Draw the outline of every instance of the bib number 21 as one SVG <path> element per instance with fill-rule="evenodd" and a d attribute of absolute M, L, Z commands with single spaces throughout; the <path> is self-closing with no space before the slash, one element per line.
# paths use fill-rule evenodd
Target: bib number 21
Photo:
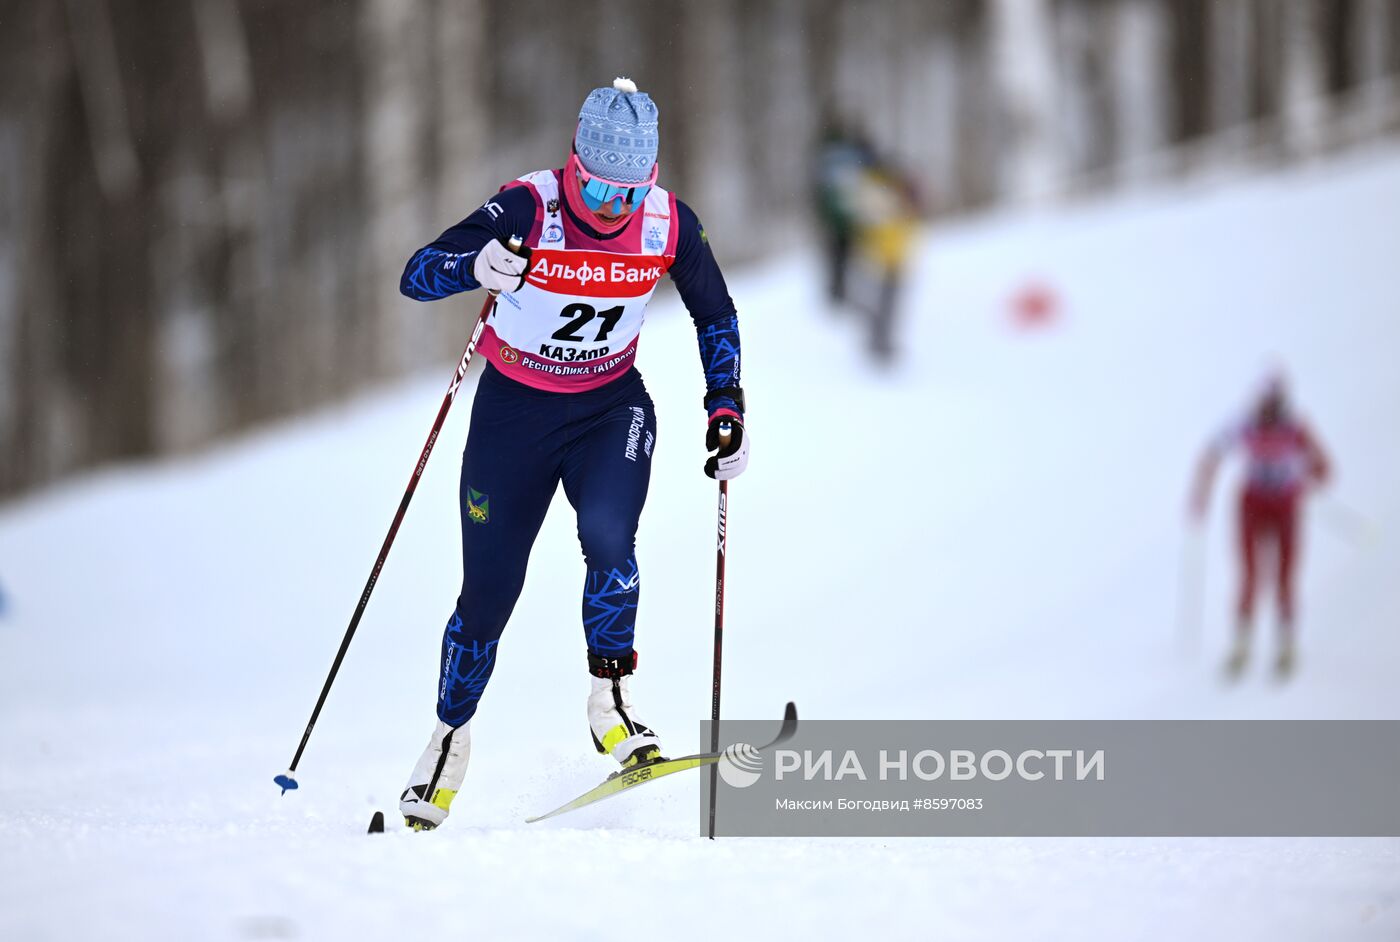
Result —
<path fill-rule="evenodd" d="M 586 338 L 577 332 L 596 317 L 602 321 L 593 342 L 604 342 L 623 314 L 625 309 L 620 305 L 598 312 L 593 306 L 583 303 L 571 303 L 563 308 L 559 316 L 565 318 L 569 318 L 568 322 L 551 335 L 553 339 L 568 342 L 586 342 Z"/>

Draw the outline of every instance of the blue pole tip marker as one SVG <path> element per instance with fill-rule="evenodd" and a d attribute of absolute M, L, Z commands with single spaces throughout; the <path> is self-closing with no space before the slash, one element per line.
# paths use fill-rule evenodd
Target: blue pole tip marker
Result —
<path fill-rule="evenodd" d="M 282 788 L 283 796 L 289 790 L 294 790 L 298 788 L 298 784 L 291 770 L 287 772 L 274 777 L 274 782 Z"/>

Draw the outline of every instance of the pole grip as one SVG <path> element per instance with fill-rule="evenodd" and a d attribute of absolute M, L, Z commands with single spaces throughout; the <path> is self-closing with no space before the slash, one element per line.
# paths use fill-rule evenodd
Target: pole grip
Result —
<path fill-rule="evenodd" d="M 511 236 L 507 242 L 507 247 L 513 252 L 518 254 L 523 246 L 523 239 L 517 234 Z M 494 297 L 498 296 L 500 292 L 489 288 L 487 293 Z"/>

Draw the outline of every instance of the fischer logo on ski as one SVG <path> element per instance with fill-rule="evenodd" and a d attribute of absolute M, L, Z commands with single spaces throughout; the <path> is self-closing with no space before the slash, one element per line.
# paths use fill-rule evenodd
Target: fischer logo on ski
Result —
<path fill-rule="evenodd" d="M 579 797 L 545 814 L 525 819 L 527 823 L 533 823 L 565 813 L 608 798 L 635 787 L 685 770 L 714 765 L 725 756 L 723 750 L 672 759 L 658 760 L 634 769 L 618 772 Z M 749 748 L 745 755 L 753 755 L 772 748 L 788 740 L 796 733 L 798 720 L 795 704 L 789 702 L 778 734 L 772 741 L 757 749 Z"/>

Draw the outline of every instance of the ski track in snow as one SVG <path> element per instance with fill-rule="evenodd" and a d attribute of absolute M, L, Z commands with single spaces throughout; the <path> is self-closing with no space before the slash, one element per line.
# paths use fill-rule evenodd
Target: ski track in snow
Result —
<path fill-rule="evenodd" d="M 396 796 L 431 727 L 438 640 L 460 579 L 455 489 L 471 389 L 457 403 L 300 769 L 301 791 L 280 798 L 270 780 L 290 757 L 448 378 L 447 368 L 301 420 L 270 427 L 191 458 L 100 470 L 0 508 L 0 841 L 0 939 L 613 938 L 639 924 L 672 938 L 713 937 L 1391 939 L 1400 935 L 1400 840 L 1097 839 L 701 840 L 696 776 L 686 774 L 543 825 L 521 822 L 574 796 L 609 771 L 588 745 L 578 595 L 583 574 L 567 502 L 556 498 L 473 735 L 473 764 L 448 826 L 432 835 L 362 833 L 374 808 L 396 821 Z M 908 288 L 906 362 L 894 376 L 875 375 L 819 296 L 816 261 L 796 255 L 732 279 L 744 332 L 754 462 L 731 491 L 724 715 L 767 720 L 792 698 L 806 718 L 1398 718 L 1400 465 L 1397 279 L 1400 152 L 1381 150 L 1265 179 L 1150 192 L 1036 215 L 1004 215 L 948 227 L 926 237 Z M 1214 495 L 1203 630 L 1184 638 L 1174 616 L 1187 482 L 1204 439 L 1241 409 L 1272 358 L 1282 359 L 1339 472 L 1331 496 L 1311 505 L 1303 544 L 1301 674 L 1285 687 L 1266 678 L 1271 611 L 1260 621 L 1260 661 L 1237 689 L 1218 683 L 1233 585 L 1229 479 Z M 656 304 L 639 356 L 661 422 L 651 493 L 638 542 L 643 582 L 636 703 L 677 754 L 696 748 L 709 701 L 714 485 L 702 476 L 701 377 L 689 322 L 672 297 Z M 1009 327 L 1008 297 L 1030 281 L 1054 286 L 1064 309 L 1058 326 L 1025 334 Z M 1328 499 L 1365 514 L 1377 538 L 1348 543 Z M 466 327 L 473 301 L 452 302 Z"/>

